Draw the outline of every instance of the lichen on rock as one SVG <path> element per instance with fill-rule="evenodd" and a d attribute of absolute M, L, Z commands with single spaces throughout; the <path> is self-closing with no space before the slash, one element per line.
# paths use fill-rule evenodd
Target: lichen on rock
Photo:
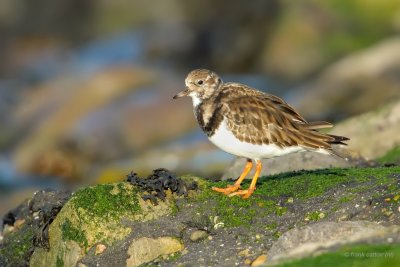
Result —
<path fill-rule="evenodd" d="M 157 206 L 155 206 L 142 200 L 136 187 L 133 186 L 128 183 L 105 184 L 85 188 L 75 193 L 68 203 L 65 205 L 51 225 L 49 230 L 50 242 L 50 250 L 37 248 L 33 254 L 30 262 L 31 266 L 55 266 L 57 262 L 63 262 L 64 266 L 74 266 L 85 254 L 92 246 L 99 242 L 109 245 L 116 241 L 124 239 L 132 232 L 132 228 L 123 222 L 136 221 L 148 221 L 170 213 L 174 204 L 172 200 L 168 198 Z"/>

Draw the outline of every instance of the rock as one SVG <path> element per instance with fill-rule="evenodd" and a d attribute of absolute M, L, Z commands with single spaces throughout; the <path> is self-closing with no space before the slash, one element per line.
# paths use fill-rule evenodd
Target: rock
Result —
<path fill-rule="evenodd" d="M 341 246 L 359 243 L 387 243 L 389 238 L 393 238 L 396 242 L 400 242 L 400 226 L 394 226 L 386 227 L 373 222 L 363 221 L 349 221 L 345 222 L 325 222 L 317 223 L 300 228 L 292 229 L 285 233 L 276 241 L 268 252 L 268 264 L 271 265 L 285 261 L 316 255 L 329 251 L 334 250 Z"/>
<path fill-rule="evenodd" d="M 336 125 L 331 132 L 349 137 L 348 145 L 349 149 L 360 152 L 359 153 L 364 157 L 368 159 L 375 159 L 384 155 L 390 150 L 400 145 L 400 100 L 384 106 L 376 110 L 346 120 Z"/>
<path fill-rule="evenodd" d="M 156 206 L 146 203 L 137 192 L 135 188 L 128 183 L 120 183 L 116 184 L 107 184 L 88 187 L 75 193 L 68 203 L 65 205 L 49 228 L 50 249 L 46 250 L 41 248 L 37 248 L 32 255 L 30 262 L 30 266 L 55 266 L 57 262 L 64 262 L 64 266 L 75 266 L 91 247 L 98 243 L 108 246 L 114 242 L 127 238 L 132 232 L 132 228 L 123 224 L 123 221 L 139 221 L 143 222 L 155 219 L 159 217 L 170 213 L 172 202 L 167 198 Z"/>
<path fill-rule="evenodd" d="M 244 265 L 247 266 L 251 265 L 252 261 L 249 259 L 245 259 L 244 261 Z"/>
<path fill-rule="evenodd" d="M 310 120 L 324 120 L 341 119 L 345 118 L 375 109 L 395 99 L 400 97 L 400 80 L 395 78 L 400 75 L 400 37 L 393 37 L 364 50 L 350 55 L 333 64 L 329 67 L 315 80 L 301 87 L 295 94 L 296 103 L 293 103 L 298 109 L 303 116 Z"/>
<path fill-rule="evenodd" d="M 129 257 L 126 262 L 126 267 L 135 267 L 150 262 L 159 257 L 181 251 L 184 249 L 182 242 L 176 238 L 171 237 L 167 237 L 151 238 L 144 237 L 132 241 L 129 247 L 128 252 Z"/>
<path fill-rule="evenodd" d="M 187 197 L 180 197 L 167 191 L 165 200 L 159 198 L 157 206 L 143 200 L 142 195 L 149 194 L 126 182 L 111 184 L 104 184 L 84 188 L 74 193 L 58 214 L 48 228 L 49 245 L 48 249 L 32 242 L 35 236 L 32 226 L 32 218 L 28 218 L 22 225 L 16 221 L 26 219 L 19 216 L 17 220 L 7 218 L 13 225 L 9 232 L 2 233 L 3 239 L 0 244 L 0 266 L 99 266 L 126 266 L 128 258 L 134 266 L 145 260 L 149 264 L 158 264 L 162 266 L 216 266 L 222 263 L 227 266 L 239 266 L 245 262 L 250 265 L 254 259 L 272 247 L 268 254 L 280 247 L 279 253 L 289 254 L 301 247 L 301 243 L 322 243 L 321 252 L 329 243 L 338 244 L 325 249 L 330 250 L 341 246 L 340 241 L 378 243 L 388 242 L 400 248 L 400 241 L 394 229 L 389 235 L 387 230 L 364 238 L 366 233 L 390 228 L 370 223 L 338 230 L 337 223 L 314 230 L 317 221 L 334 222 L 347 215 L 345 219 L 357 221 L 364 220 L 376 221 L 383 225 L 399 225 L 398 206 L 398 179 L 400 171 L 399 165 L 389 167 L 334 169 L 292 172 L 260 179 L 256 191 L 251 198 L 244 200 L 238 197 L 231 198 L 213 191 L 212 187 L 227 184 L 190 176 L 180 177 L 187 183 L 196 181 L 199 187 L 196 192 L 190 191 Z M 196 229 L 212 233 L 205 242 L 192 242 L 189 234 Z M 284 243 L 278 236 L 286 237 L 294 231 L 298 237 L 296 242 Z M 313 230 L 303 234 L 299 225 L 308 225 Z M 357 234 L 364 233 L 360 238 L 352 238 L 351 230 Z M 39 218 L 40 211 L 30 214 Z M 304 221 L 306 214 L 310 218 L 308 222 Z M 333 239 L 336 243 L 331 242 L 327 239 Z"/>
<path fill-rule="evenodd" d="M 294 153 L 275 158 L 267 159 L 263 159 L 262 162 L 264 167 L 261 172 L 262 176 L 275 174 L 292 171 L 303 170 L 311 170 L 338 167 L 368 166 L 370 163 L 355 153 L 353 153 L 342 147 L 337 149 L 345 155 L 349 155 L 349 161 L 336 156 L 324 155 L 312 152 L 306 152 Z M 232 178 L 235 179 L 241 174 L 245 165 L 245 158 L 236 158 L 233 162 L 224 172 L 222 176 L 223 180 Z M 253 168 L 247 177 L 253 176 L 255 170 Z"/>
<path fill-rule="evenodd" d="M 350 5 L 332 4 L 336 1 L 322 2 L 305 1 L 300 3 L 286 2 L 281 3 L 281 10 L 277 24 L 273 26 L 274 31 L 269 37 L 268 41 L 264 43 L 265 51 L 261 55 L 261 63 L 265 71 L 270 74 L 274 74 L 282 78 L 294 80 L 304 79 L 311 76 L 333 61 L 361 48 L 368 47 L 383 37 L 392 35 L 390 33 L 376 36 L 369 25 L 371 18 L 368 14 L 381 14 L 381 19 L 373 18 L 374 25 L 394 25 L 393 21 L 397 20 L 398 5 L 391 2 L 374 1 L 373 3 L 360 2 Z M 356 38 L 352 33 L 352 27 L 357 27 L 359 31 Z M 339 91 L 340 87 L 332 87 Z M 373 62 L 370 66 L 376 65 L 374 60 Z M 351 73 L 357 69 L 350 69 Z"/>
<path fill-rule="evenodd" d="M 35 229 L 31 226 L 33 225 L 23 224 L 19 230 L 8 233 L 4 233 L 4 236 L 0 240 L 0 266 L 10 267 L 17 266 L 29 266 L 29 259 L 32 252 L 33 241 L 35 234 Z M 0 234 L 1 237 L 3 234 Z"/>
<path fill-rule="evenodd" d="M 95 255 L 102 254 L 106 249 L 108 247 L 103 244 L 98 244 L 96 247 L 95 251 Z"/>
<path fill-rule="evenodd" d="M 246 257 L 250 256 L 250 249 L 246 248 L 247 249 L 242 250 L 239 252 L 238 253 L 239 256 L 242 257 Z"/>
<path fill-rule="evenodd" d="M 15 107 L 15 112 L 12 116 L 16 122 L 14 127 L 30 134 L 20 135 L 16 146 L 13 151 L 13 161 L 20 172 L 40 174 L 67 178 L 87 177 L 86 172 L 92 167 L 93 155 L 98 155 L 107 150 L 108 155 L 115 153 L 115 142 L 109 141 L 116 139 L 109 136 L 110 127 L 115 130 L 116 126 L 111 125 L 115 120 L 106 120 L 110 124 L 106 127 L 102 121 L 102 126 L 85 122 L 89 115 L 108 105 L 112 104 L 127 95 L 139 87 L 149 83 L 154 77 L 154 73 L 148 70 L 130 67 L 115 67 L 106 69 L 87 75 L 80 76 L 72 73 L 37 86 L 24 95 L 25 99 L 21 99 L 19 106 Z M 99 143 L 107 143 L 110 147 L 102 147 L 102 151 L 97 150 Z M 92 131 L 99 133 L 94 139 Z M 75 112 L 70 112 L 73 105 Z M 110 142 L 102 142 L 103 138 Z M 122 130 L 120 122 L 118 128 Z"/>
<path fill-rule="evenodd" d="M 264 254 L 259 256 L 251 263 L 251 267 L 255 267 L 263 265 L 267 260 L 267 255 Z"/>
<path fill-rule="evenodd" d="M 198 242 L 203 240 L 205 239 L 209 236 L 207 232 L 205 231 L 199 230 L 197 230 L 192 233 L 191 232 L 190 239 L 190 240 L 194 242 Z"/>

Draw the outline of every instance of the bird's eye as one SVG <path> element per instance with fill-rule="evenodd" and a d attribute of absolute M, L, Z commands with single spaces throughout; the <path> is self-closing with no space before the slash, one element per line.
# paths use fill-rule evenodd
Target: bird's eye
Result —
<path fill-rule="evenodd" d="M 198 82 L 197 80 L 197 84 L 202 85 L 203 84 L 203 80 L 199 80 Z"/>

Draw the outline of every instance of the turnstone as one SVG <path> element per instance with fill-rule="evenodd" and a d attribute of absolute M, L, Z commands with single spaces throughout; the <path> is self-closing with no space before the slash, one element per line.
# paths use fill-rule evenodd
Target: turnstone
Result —
<path fill-rule="evenodd" d="M 186 89 L 174 96 L 174 100 L 188 95 L 192 98 L 194 113 L 199 125 L 214 145 L 227 152 L 234 155 L 247 158 L 247 163 L 242 173 L 234 184 L 224 188 L 211 188 L 214 190 L 232 196 L 237 195 L 247 198 L 254 192 L 262 166 L 261 159 L 270 158 L 301 151 L 312 151 L 324 154 L 338 155 L 332 148 L 332 144 L 338 144 L 347 145 L 343 142 L 350 139 L 345 137 L 322 133 L 316 130 L 333 126 L 327 122 L 308 122 L 296 111 L 292 107 L 279 97 L 262 92 L 240 83 L 224 83 L 216 73 L 205 69 L 196 69 L 189 73 L 185 80 Z M 256 161 L 256 171 L 248 189 L 244 190 L 239 190 L 241 184 L 253 166 L 252 160 Z"/>

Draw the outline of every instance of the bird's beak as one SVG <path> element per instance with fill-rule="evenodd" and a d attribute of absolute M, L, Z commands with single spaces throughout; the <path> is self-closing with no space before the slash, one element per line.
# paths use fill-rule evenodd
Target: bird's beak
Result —
<path fill-rule="evenodd" d="M 177 99 L 185 96 L 188 96 L 190 92 L 188 87 L 186 87 L 186 89 L 177 94 L 173 97 L 173 99 Z"/>

